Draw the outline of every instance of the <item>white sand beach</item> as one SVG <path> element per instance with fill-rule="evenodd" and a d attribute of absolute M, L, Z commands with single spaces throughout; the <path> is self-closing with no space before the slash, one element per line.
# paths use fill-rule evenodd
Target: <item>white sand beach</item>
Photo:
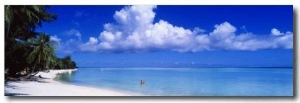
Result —
<path fill-rule="evenodd" d="M 71 72 L 74 70 L 50 70 L 50 72 L 41 72 L 35 75 L 37 76 L 41 75 L 44 78 L 48 78 L 37 81 L 16 81 L 8 82 L 5 86 L 5 93 L 7 93 L 14 96 L 129 96 L 129 94 L 114 91 L 89 87 L 78 86 L 64 83 L 61 83 L 57 81 L 53 80 L 57 75 L 57 74 L 65 72 Z"/>

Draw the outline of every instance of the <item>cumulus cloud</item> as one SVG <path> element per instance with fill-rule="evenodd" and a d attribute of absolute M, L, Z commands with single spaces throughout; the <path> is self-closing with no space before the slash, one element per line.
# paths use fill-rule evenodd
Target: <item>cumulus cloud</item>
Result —
<path fill-rule="evenodd" d="M 173 25 L 165 20 L 159 20 L 158 22 L 154 22 L 155 14 L 154 9 L 156 9 L 156 6 L 143 6 L 127 6 L 120 10 L 115 12 L 113 16 L 117 23 L 108 23 L 104 25 L 104 31 L 102 31 L 98 37 L 90 37 L 86 43 L 83 43 L 78 46 L 81 51 L 102 52 L 136 52 L 156 50 L 168 50 L 182 52 L 196 52 L 204 50 L 253 50 L 282 48 L 291 49 L 293 48 L 293 33 L 289 32 L 283 33 L 275 28 L 271 29 L 271 35 L 256 35 L 248 32 L 240 34 L 236 34 L 237 28 L 228 22 L 224 22 L 219 24 L 216 24 L 213 31 L 209 32 L 197 27 L 193 30 L 178 26 Z M 74 31 L 68 31 L 72 34 L 79 34 L 78 37 L 82 35 L 78 32 Z"/>
<path fill-rule="evenodd" d="M 95 51 L 93 52 L 97 51 L 98 46 L 97 48 L 98 40 L 98 39 L 94 37 L 90 37 L 88 42 L 84 44 L 81 44 L 79 47 L 82 49 L 80 50 L 87 51 Z"/>
<path fill-rule="evenodd" d="M 283 35 L 283 33 L 282 33 L 278 30 L 275 28 L 274 28 L 271 30 L 271 34 L 276 36 Z"/>

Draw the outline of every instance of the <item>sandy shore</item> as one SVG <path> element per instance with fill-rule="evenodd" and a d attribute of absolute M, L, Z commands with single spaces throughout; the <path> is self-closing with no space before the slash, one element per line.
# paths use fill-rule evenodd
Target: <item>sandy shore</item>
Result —
<path fill-rule="evenodd" d="M 47 79 L 42 79 L 38 81 L 20 81 L 8 82 L 5 86 L 5 95 L 8 96 L 129 96 L 129 94 L 114 91 L 102 89 L 87 87 L 73 85 L 57 82 L 59 81 L 52 80 L 58 75 L 56 74 L 67 72 L 71 72 L 74 70 L 49 70 L 51 71 L 47 73 L 43 72 L 38 73 L 36 76 L 40 75 L 44 78 L 46 78 Z"/>

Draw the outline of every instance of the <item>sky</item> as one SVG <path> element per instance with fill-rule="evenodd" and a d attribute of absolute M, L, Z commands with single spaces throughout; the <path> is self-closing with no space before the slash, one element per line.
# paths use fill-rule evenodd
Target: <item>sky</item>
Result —
<path fill-rule="evenodd" d="M 57 42 L 56 49 L 56 53 L 60 58 L 70 54 L 79 67 L 208 67 L 206 66 L 227 67 L 237 66 L 242 67 L 255 67 L 259 66 L 268 67 L 293 67 L 293 6 L 207 6 L 191 5 L 187 6 L 145 5 L 123 6 L 124 5 L 112 6 L 102 6 L 56 5 L 47 10 L 58 15 L 58 19 L 50 23 L 43 23 L 42 27 L 36 30 L 40 32 L 45 32 L 50 35 L 52 40 Z"/>

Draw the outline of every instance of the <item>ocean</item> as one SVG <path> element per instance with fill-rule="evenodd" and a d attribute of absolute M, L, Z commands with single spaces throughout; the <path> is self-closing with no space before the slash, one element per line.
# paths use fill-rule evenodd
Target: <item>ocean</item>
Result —
<path fill-rule="evenodd" d="M 65 73 L 55 78 L 63 82 L 75 85 L 86 86 L 112 90 L 125 92 L 133 95 L 160 96 L 293 96 L 293 68 L 78 68 L 78 70 L 71 73 Z M 139 83 L 142 79 L 146 82 L 143 84 Z"/>

